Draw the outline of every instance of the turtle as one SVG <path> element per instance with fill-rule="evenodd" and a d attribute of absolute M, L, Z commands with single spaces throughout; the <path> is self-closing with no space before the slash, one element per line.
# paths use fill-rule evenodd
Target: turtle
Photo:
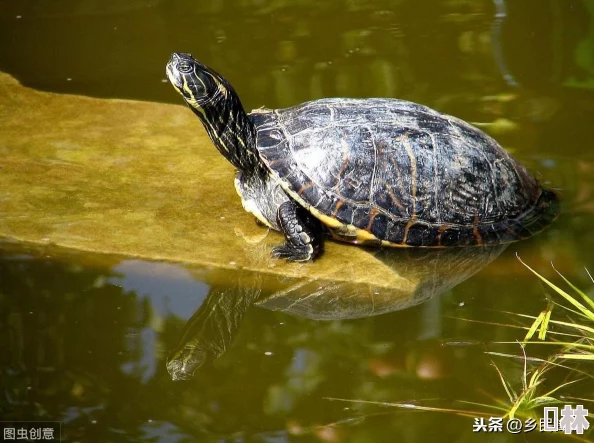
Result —
<path fill-rule="evenodd" d="M 491 137 L 465 121 L 413 102 L 390 98 L 323 98 L 282 109 L 261 108 L 246 113 L 237 93 L 225 78 L 187 53 L 173 53 L 165 68 L 169 81 L 200 120 L 216 148 L 237 170 L 235 186 L 245 210 L 254 215 L 259 222 L 284 234 L 285 242 L 272 249 L 272 257 L 302 262 L 314 259 L 321 253 L 324 237 L 364 246 L 437 248 L 502 244 L 528 238 L 550 224 L 559 211 L 557 193 L 544 187 Z"/>

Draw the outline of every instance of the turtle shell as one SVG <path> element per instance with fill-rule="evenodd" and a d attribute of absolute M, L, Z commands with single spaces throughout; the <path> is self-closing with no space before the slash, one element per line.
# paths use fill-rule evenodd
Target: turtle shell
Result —
<path fill-rule="evenodd" d="M 323 99 L 280 110 L 258 109 L 249 114 L 257 130 L 257 149 L 272 176 L 289 195 L 329 227 L 334 237 L 345 241 L 393 246 L 438 247 L 506 243 L 528 237 L 541 230 L 554 219 L 557 209 L 555 193 L 542 188 L 529 173 L 488 135 L 458 118 L 442 114 L 422 105 L 396 99 Z"/>

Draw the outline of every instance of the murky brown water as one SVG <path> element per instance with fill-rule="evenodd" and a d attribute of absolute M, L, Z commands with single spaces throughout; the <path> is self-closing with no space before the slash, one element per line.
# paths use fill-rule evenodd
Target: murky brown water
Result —
<path fill-rule="evenodd" d="M 593 287 L 582 268 L 594 269 L 594 124 L 594 3 L 587 0 L 451 1 L 237 2 L 164 0 L 28 2 L 7 0 L 0 4 L 0 68 L 29 86 L 49 91 L 178 103 L 179 97 L 165 81 L 164 66 L 172 51 L 187 51 L 227 76 L 247 107 L 283 107 L 322 97 L 397 97 L 419 102 L 468 120 L 489 132 L 548 185 L 562 190 L 563 213 L 556 224 L 541 235 L 510 247 L 477 274 L 451 289 L 443 283 L 457 267 L 441 268 L 433 288 L 443 294 L 415 307 L 368 317 L 369 301 L 313 298 L 317 305 L 303 305 L 309 316 L 290 303 L 307 292 L 280 280 L 276 288 L 261 284 L 259 276 L 110 257 L 100 257 L 3 243 L 0 252 L 0 420 L 61 420 L 64 441 L 137 442 L 280 442 L 291 441 L 360 442 L 545 441 L 546 433 L 472 433 L 473 419 L 446 413 L 417 411 L 361 402 L 398 402 L 474 411 L 480 409 L 461 400 L 494 405 L 507 398 L 492 360 L 519 392 L 523 362 L 485 354 L 484 350 L 520 355 L 519 345 L 493 345 L 493 341 L 520 340 L 526 332 L 502 325 L 529 323 L 502 311 L 537 315 L 546 305 L 543 286 L 515 259 L 516 252 L 542 273 L 553 278 L 549 261 L 583 289 Z M 218 347 L 205 351 L 205 362 L 190 381 L 173 382 L 166 368 L 167 356 L 179 349 L 185 324 L 202 305 L 187 338 L 201 336 Z M 222 294 L 239 313 L 223 332 L 203 312 Z M 594 383 L 589 378 L 562 390 L 562 396 L 593 399 Z M 542 393 L 571 377 L 561 369 L 548 374 Z M 531 346 L 528 355 L 546 357 L 556 348 Z M 290 285 L 284 297 L 274 296 L 276 290 Z M 325 311 L 336 320 L 319 321 Z M 582 364 L 581 369 L 590 374 L 593 366 Z"/>

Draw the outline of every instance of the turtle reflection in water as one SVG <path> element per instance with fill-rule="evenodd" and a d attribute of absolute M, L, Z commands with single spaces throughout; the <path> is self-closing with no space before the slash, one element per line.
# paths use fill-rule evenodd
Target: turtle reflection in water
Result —
<path fill-rule="evenodd" d="M 366 281 L 348 281 L 349 276 L 358 275 L 352 268 L 362 263 L 341 263 L 346 281 L 299 278 L 279 281 L 277 277 L 239 271 L 234 275 L 228 270 L 219 270 L 224 274 L 220 278 L 224 285 L 214 285 L 204 302 L 185 326 L 182 338 L 168 358 L 167 369 L 174 380 L 190 379 L 197 368 L 217 358 L 225 352 L 235 336 L 248 309 L 253 305 L 318 320 L 354 319 L 387 313 L 419 304 L 452 288 L 473 275 L 497 257 L 508 245 L 499 245 L 488 247 L 466 248 L 453 248 L 437 250 L 409 249 L 400 251 L 372 249 L 364 265 L 370 278 Z M 283 288 L 272 291 L 263 289 L 280 284 Z M 208 280 L 217 280 L 215 275 Z"/>
<path fill-rule="evenodd" d="M 395 247 L 442 247 L 504 244 L 526 238 L 541 230 L 553 220 L 558 209 L 554 192 L 542 188 L 531 175 L 489 136 L 464 121 L 411 102 L 393 99 L 322 99 L 281 110 L 260 109 L 246 113 L 236 92 L 222 76 L 194 59 L 190 54 L 174 53 L 166 67 L 168 79 L 201 121 L 215 146 L 239 170 L 235 184 L 245 209 L 265 225 L 285 234 L 285 244 L 273 248 L 272 255 L 292 261 L 308 261 L 320 253 L 323 234 L 341 241 L 365 245 Z"/>

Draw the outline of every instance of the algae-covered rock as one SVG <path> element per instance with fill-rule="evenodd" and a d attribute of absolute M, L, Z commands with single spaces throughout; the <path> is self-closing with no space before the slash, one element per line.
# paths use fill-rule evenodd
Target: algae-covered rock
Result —
<path fill-rule="evenodd" d="M 84 97 L 43 93 L 23 87 L 6 74 L 0 74 L 0 150 L 3 159 L 0 180 L 2 215 L 0 219 L 0 235 L 34 243 L 53 243 L 61 246 L 89 251 L 113 253 L 155 259 L 239 267 L 246 265 L 250 251 L 242 237 L 234 233 L 238 226 L 248 235 L 263 232 L 243 210 L 233 187 L 234 170 L 212 146 L 198 121 L 182 106 L 118 100 L 101 100 Z M 271 261 L 260 266 L 277 264 Z M 276 243 L 282 239 L 274 235 Z"/>
<path fill-rule="evenodd" d="M 269 258 L 271 246 L 282 242 L 282 236 L 274 231 L 267 234 L 243 209 L 233 186 L 234 170 L 212 145 L 198 120 L 184 106 L 121 100 L 108 100 L 35 91 L 24 87 L 7 74 L 0 74 L 0 150 L 2 157 L 0 180 L 0 236 L 22 241 L 56 245 L 80 250 L 230 268 L 239 268 L 292 277 L 322 278 L 334 281 L 352 281 L 397 288 L 409 294 L 419 283 L 416 276 L 399 274 L 393 267 L 361 248 L 327 241 L 325 255 L 314 264 L 287 263 Z"/>

